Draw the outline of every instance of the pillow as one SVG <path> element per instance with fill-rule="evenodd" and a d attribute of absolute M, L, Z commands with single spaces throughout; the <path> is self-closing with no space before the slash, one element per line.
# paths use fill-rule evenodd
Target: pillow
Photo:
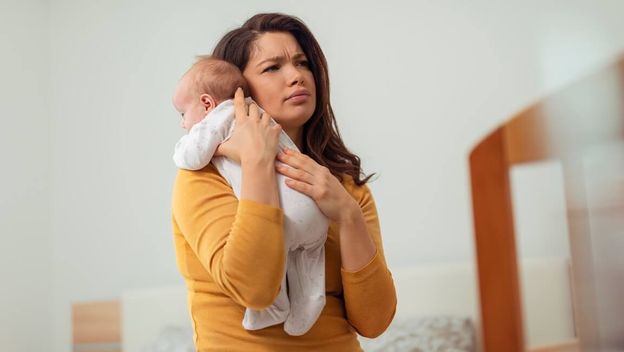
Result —
<path fill-rule="evenodd" d="M 406 318 L 401 319 L 396 318 L 382 335 L 374 339 L 370 339 L 359 336 L 361 347 L 367 352 L 475 352 L 476 348 L 474 327 L 469 318 L 452 316 L 432 316 L 430 317 Z"/>

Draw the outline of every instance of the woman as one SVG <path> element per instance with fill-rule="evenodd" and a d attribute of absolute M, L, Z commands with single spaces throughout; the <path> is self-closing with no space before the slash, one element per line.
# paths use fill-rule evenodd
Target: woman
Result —
<path fill-rule="evenodd" d="M 363 178 L 359 158 L 346 149 L 338 132 L 329 99 L 329 84 L 326 60 L 315 38 L 299 19 L 280 14 L 260 14 L 251 18 L 241 27 L 226 34 L 216 46 L 213 55 L 239 67 L 248 82 L 252 97 L 266 112 L 261 117 L 255 104 L 246 106 L 240 89 L 236 95 L 236 128 L 230 140 L 220 146 L 218 153 L 241 162 L 242 174 L 241 195 L 238 201 L 227 183 L 211 164 L 200 171 L 179 171 L 174 188 L 173 203 L 173 223 L 178 267 L 185 279 L 189 290 L 189 307 L 195 331 L 195 341 L 198 351 L 361 351 L 355 332 L 370 338 L 380 335 L 390 323 L 395 313 L 396 297 L 392 277 L 386 266 L 375 204 L 366 183 L 371 176 Z M 296 337 L 285 334 L 281 324 L 254 331 L 243 330 L 241 323 L 246 307 L 261 309 L 268 307 L 279 292 L 284 267 L 283 214 L 280 208 L 276 182 L 276 171 L 289 177 L 286 185 L 311 197 L 330 222 L 326 245 L 326 305 L 316 323 L 305 335 Z M 303 152 L 289 151 L 277 154 L 277 144 L 281 127 Z M 275 156 L 290 168 L 275 167 Z M 280 125 L 270 126 L 271 115 Z"/>

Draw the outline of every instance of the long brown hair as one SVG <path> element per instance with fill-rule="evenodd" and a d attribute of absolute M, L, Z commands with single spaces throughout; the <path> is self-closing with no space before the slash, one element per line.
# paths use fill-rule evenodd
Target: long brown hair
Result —
<path fill-rule="evenodd" d="M 317 102 L 313 116 L 303 125 L 303 139 L 302 152 L 308 155 L 318 163 L 326 167 L 337 177 L 342 181 L 342 174 L 350 175 L 358 186 L 365 184 L 374 174 L 366 176 L 361 169 L 361 161 L 359 157 L 348 150 L 342 141 L 330 102 L 330 93 L 328 69 L 326 59 L 316 39 L 304 23 L 299 19 L 295 17 L 277 13 L 267 13 L 256 15 L 247 20 L 241 27 L 233 30 L 224 35 L 215 48 L 212 55 L 236 65 L 243 72 L 249 60 L 252 45 L 262 33 L 271 32 L 286 32 L 292 34 L 301 47 L 309 62 L 309 67 L 315 78 Z"/>

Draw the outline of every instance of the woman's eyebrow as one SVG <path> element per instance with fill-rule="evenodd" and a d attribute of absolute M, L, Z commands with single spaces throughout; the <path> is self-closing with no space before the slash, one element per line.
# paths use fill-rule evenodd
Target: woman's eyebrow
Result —
<path fill-rule="evenodd" d="M 265 59 L 259 62 L 256 66 L 260 66 L 267 62 L 279 62 L 285 60 L 285 56 L 281 55 L 282 56 L 278 55 L 279 56 L 273 56 Z M 305 57 L 305 54 L 302 52 L 296 52 L 292 57 L 293 59 L 297 59 L 301 57 Z"/>
<path fill-rule="evenodd" d="M 258 63 L 257 66 L 260 66 L 267 62 L 274 62 L 279 61 L 284 58 L 282 57 L 284 56 L 274 56 L 263 60 Z"/>

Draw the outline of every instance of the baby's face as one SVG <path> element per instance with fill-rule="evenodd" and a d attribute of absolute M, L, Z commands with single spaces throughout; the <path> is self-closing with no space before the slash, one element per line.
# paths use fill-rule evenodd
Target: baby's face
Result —
<path fill-rule="evenodd" d="M 181 115 L 182 118 L 181 125 L 187 132 L 197 123 L 201 121 L 206 115 L 209 112 L 206 107 L 202 102 L 199 95 L 195 94 L 191 86 L 190 81 L 187 77 L 184 77 L 177 86 L 173 97 L 173 104 L 176 109 Z"/>

